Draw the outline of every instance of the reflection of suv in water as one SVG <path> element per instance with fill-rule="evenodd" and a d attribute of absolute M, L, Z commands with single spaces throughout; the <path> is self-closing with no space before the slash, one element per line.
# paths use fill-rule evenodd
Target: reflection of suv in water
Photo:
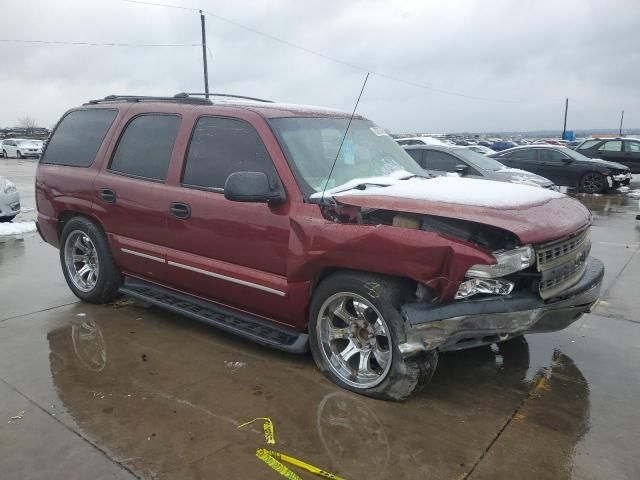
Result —
<path fill-rule="evenodd" d="M 423 178 L 424 172 L 384 131 L 366 119 L 332 110 L 241 99 L 211 101 L 182 94 L 171 98 L 108 97 L 66 112 L 54 130 L 37 170 L 36 187 L 39 231 L 45 240 L 60 249 L 61 266 L 71 290 L 84 301 L 103 304 L 121 293 L 205 322 L 257 342 L 291 352 L 311 350 L 318 367 L 334 382 L 353 391 L 382 398 L 402 399 L 430 378 L 436 366 L 438 352 L 467 348 L 508 340 L 521 334 L 562 329 L 588 311 L 598 297 L 604 269 L 602 262 L 589 257 L 591 215 L 579 202 L 557 192 L 527 186 L 462 178 Z"/>

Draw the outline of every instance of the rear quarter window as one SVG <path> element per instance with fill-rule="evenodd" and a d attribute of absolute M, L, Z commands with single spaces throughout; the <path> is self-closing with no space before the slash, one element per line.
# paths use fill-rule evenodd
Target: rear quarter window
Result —
<path fill-rule="evenodd" d="M 93 109 L 89 110 L 78 110 L 70 112 L 61 119 L 46 147 L 41 163 L 83 167 L 91 166 L 108 130 L 117 116 L 117 110 L 105 109 Z"/>

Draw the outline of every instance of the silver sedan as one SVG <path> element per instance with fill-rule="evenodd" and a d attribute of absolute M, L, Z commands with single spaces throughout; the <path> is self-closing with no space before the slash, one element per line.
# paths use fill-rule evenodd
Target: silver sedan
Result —
<path fill-rule="evenodd" d="M 14 183 L 5 177 L 0 176 L 0 222 L 7 222 L 12 220 L 21 210 L 19 193 Z"/>

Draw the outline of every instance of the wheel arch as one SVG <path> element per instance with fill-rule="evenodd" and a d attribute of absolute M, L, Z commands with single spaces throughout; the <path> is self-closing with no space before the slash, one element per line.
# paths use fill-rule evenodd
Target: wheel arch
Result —
<path fill-rule="evenodd" d="M 61 240 L 62 233 L 66 224 L 72 219 L 78 217 L 82 217 L 92 222 L 97 226 L 104 232 L 108 239 L 107 233 L 102 224 L 96 217 L 82 212 L 71 210 L 62 210 L 58 215 L 58 224 L 57 228 L 58 240 Z"/>

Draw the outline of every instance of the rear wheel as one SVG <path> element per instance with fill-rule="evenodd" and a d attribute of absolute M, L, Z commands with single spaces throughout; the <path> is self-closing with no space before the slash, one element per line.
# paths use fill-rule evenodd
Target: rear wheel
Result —
<path fill-rule="evenodd" d="M 107 303 L 117 296 L 119 286 L 122 282 L 122 277 L 114 262 L 110 252 L 106 237 L 100 227 L 84 217 L 75 217 L 67 222 L 62 232 L 61 238 L 60 259 L 65 278 L 69 286 L 76 296 L 89 303 Z"/>
<path fill-rule="evenodd" d="M 605 176 L 597 172 L 588 172 L 581 177 L 580 184 L 580 189 L 582 192 L 590 194 L 601 193 L 605 191 L 607 185 Z"/>
<path fill-rule="evenodd" d="M 329 276 L 315 291 L 311 306 L 309 328 L 310 344 L 313 357 L 320 370 L 332 381 L 342 387 L 367 396 L 390 400 L 401 400 L 420 388 L 433 376 L 437 363 L 437 352 L 430 352 L 411 358 L 403 358 L 398 349 L 398 343 L 404 340 L 404 321 L 399 310 L 401 303 L 406 300 L 408 287 L 400 282 L 380 276 L 354 272 L 345 272 Z"/>

